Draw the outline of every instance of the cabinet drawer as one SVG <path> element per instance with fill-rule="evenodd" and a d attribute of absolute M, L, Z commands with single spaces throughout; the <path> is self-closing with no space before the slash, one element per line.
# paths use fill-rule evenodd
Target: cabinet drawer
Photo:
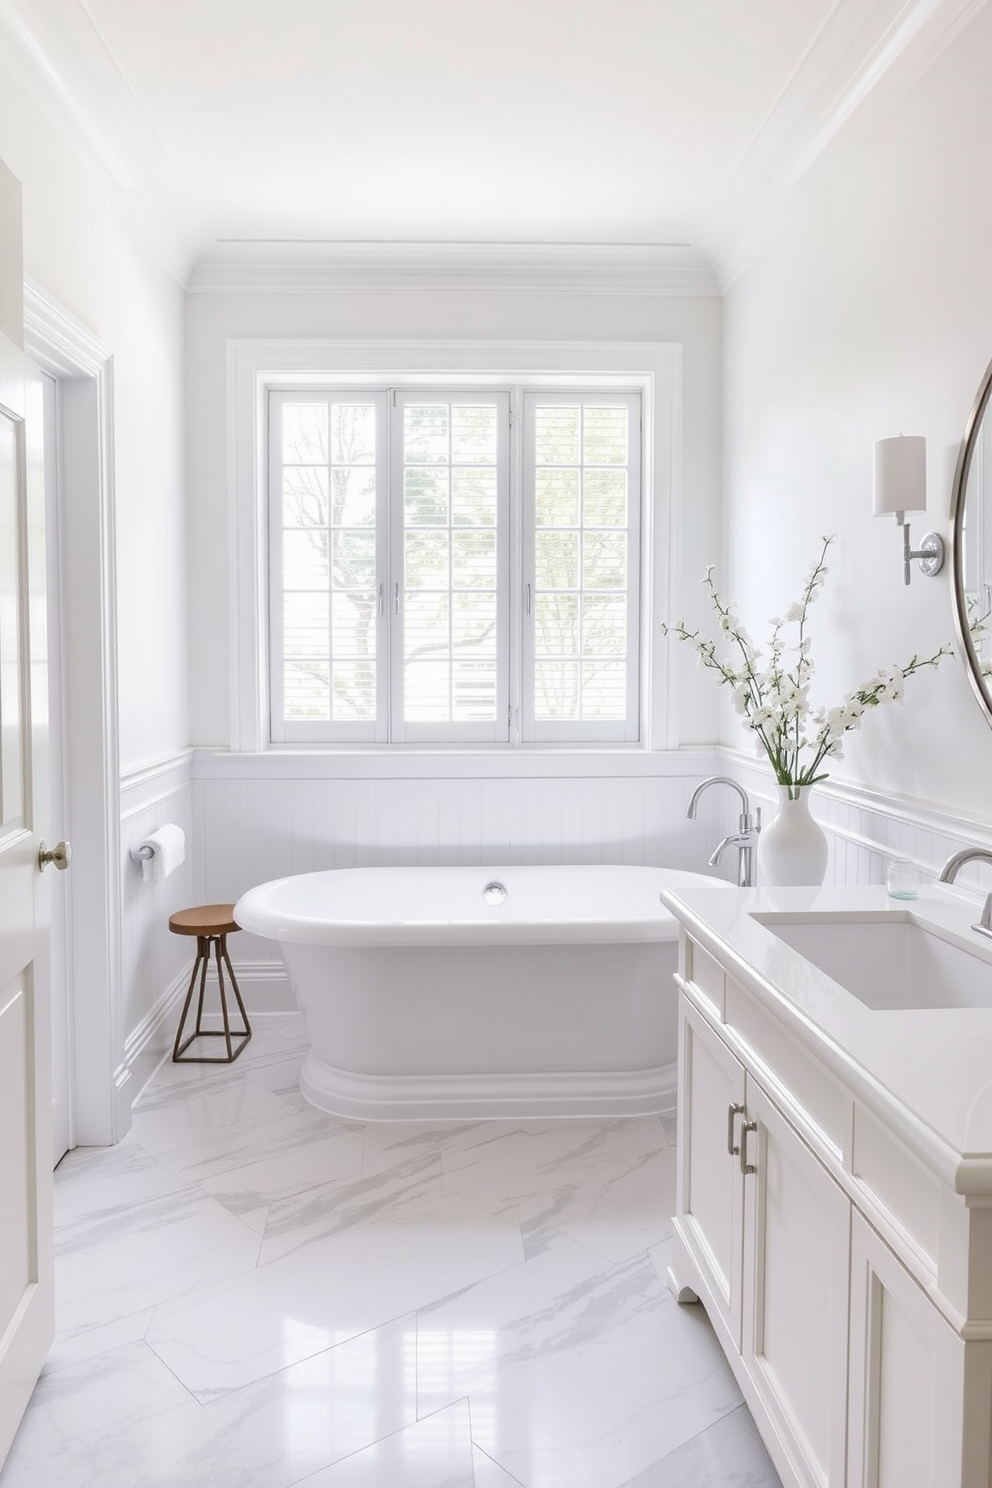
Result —
<path fill-rule="evenodd" d="M 727 977 L 725 988 L 725 1020 L 764 1068 L 761 1076 L 766 1085 L 770 1082 L 782 1107 L 799 1126 L 807 1128 L 811 1136 L 818 1137 L 841 1163 L 850 1154 L 853 1113 L 853 1098 L 825 1072 L 757 1001 L 731 977 Z"/>

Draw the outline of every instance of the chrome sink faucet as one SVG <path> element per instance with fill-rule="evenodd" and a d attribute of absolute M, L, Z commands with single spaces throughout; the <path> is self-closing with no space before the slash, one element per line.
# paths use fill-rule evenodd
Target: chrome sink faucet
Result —
<path fill-rule="evenodd" d="M 754 887 L 756 875 L 756 851 L 758 835 L 761 829 L 761 811 L 759 806 L 752 815 L 749 798 L 745 790 L 730 777 L 709 777 L 696 787 L 690 799 L 686 814 L 689 819 L 695 819 L 698 801 L 703 792 L 712 785 L 728 785 L 740 795 L 741 809 L 738 831 L 727 836 L 720 842 L 708 860 L 709 866 L 716 866 L 725 849 L 730 846 L 736 846 L 738 850 L 738 887 Z"/>
<path fill-rule="evenodd" d="M 938 882 L 953 883 L 960 868 L 970 861 L 983 861 L 992 865 L 992 851 L 981 848 L 965 848 L 952 855 L 944 865 L 938 876 Z M 992 937 L 992 893 L 987 895 L 980 919 L 972 928 L 981 934 Z"/>

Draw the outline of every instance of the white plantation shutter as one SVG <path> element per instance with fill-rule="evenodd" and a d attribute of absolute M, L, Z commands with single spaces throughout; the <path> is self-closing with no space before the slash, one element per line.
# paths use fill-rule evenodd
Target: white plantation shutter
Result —
<path fill-rule="evenodd" d="M 394 494 L 391 585 L 394 663 L 392 685 L 393 738 L 399 740 L 505 742 L 508 738 L 508 556 L 509 396 L 507 392 L 417 390 L 396 391 L 393 409 L 391 471 Z"/>
<path fill-rule="evenodd" d="M 274 741 L 346 740 L 370 742 L 386 739 L 388 673 L 384 656 L 385 628 L 379 591 L 386 564 L 386 505 L 387 401 L 384 393 L 332 392 L 270 393 L 269 613 L 271 734 Z"/>
<path fill-rule="evenodd" d="M 535 741 L 635 741 L 639 736 L 638 717 L 640 518 L 640 399 L 638 394 L 527 393 L 524 405 L 524 511 L 523 554 L 525 613 L 523 640 L 524 738 Z"/>

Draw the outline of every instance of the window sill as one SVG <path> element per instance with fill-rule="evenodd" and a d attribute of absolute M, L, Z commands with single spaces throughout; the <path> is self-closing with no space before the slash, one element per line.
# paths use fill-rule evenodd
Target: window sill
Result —
<path fill-rule="evenodd" d="M 718 768 L 717 745 L 651 752 L 637 745 L 572 747 L 533 745 L 524 747 L 430 748 L 396 746 L 342 749 L 274 748 L 259 752 L 236 752 L 200 747 L 193 752 L 192 771 L 193 780 L 354 779 L 407 780 L 416 779 L 643 778 L 697 776 L 712 773 Z"/>

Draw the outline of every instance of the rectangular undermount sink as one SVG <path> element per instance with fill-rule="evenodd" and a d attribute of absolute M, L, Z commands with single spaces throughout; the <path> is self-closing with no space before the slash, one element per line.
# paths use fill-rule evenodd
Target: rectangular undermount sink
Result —
<path fill-rule="evenodd" d="M 976 1008 L 992 1007 L 992 940 L 972 953 L 915 921 L 908 914 L 883 918 L 757 914 L 754 918 L 869 1008 L 881 1010 Z"/>

